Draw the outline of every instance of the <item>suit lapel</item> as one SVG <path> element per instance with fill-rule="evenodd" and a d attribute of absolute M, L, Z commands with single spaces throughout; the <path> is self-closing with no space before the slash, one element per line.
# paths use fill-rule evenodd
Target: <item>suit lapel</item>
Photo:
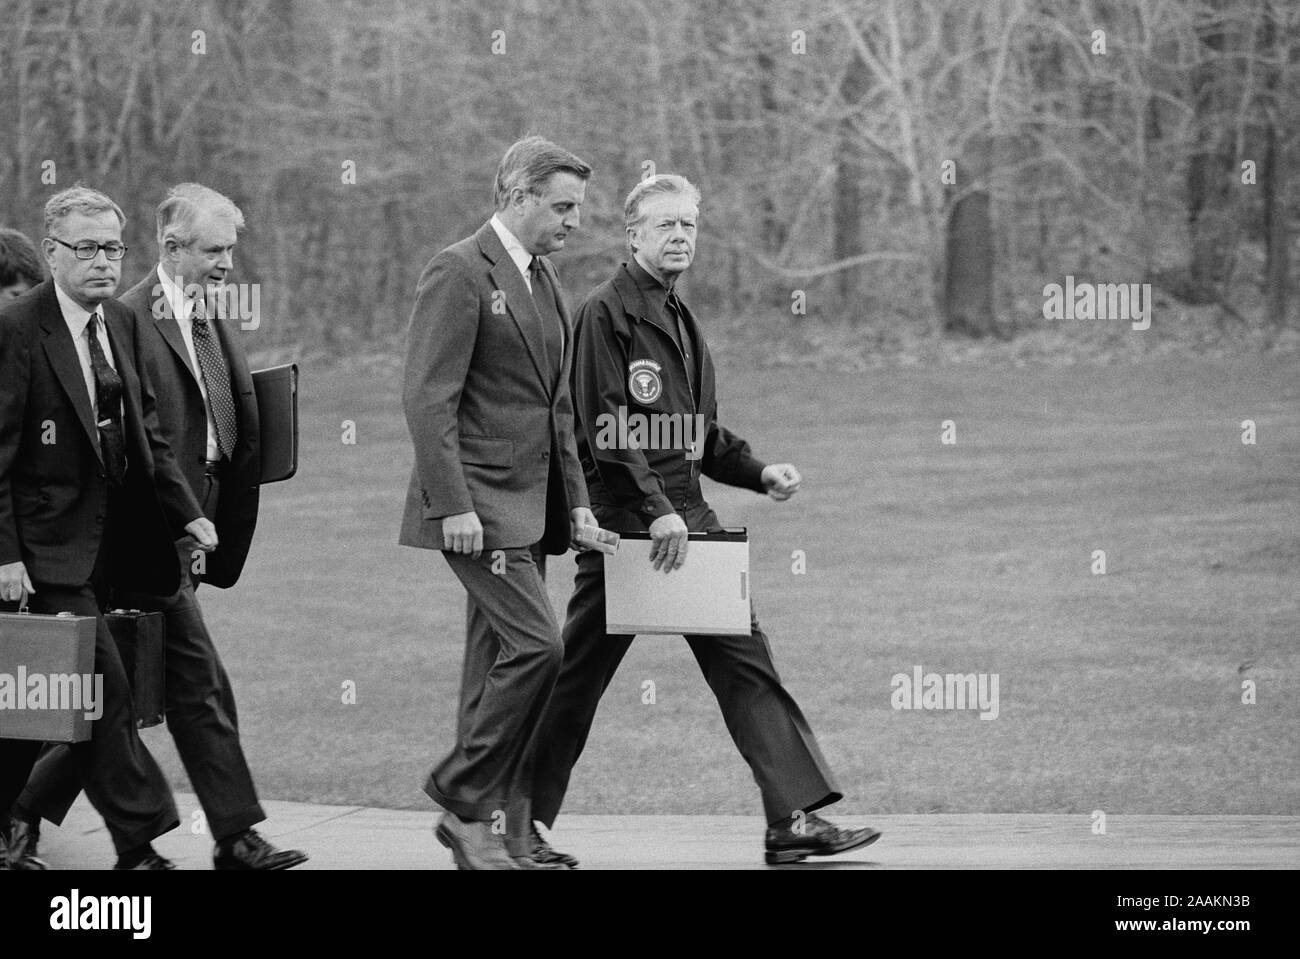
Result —
<path fill-rule="evenodd" d="M 189 372 L 191 378 L 197 387 L 198 381 L 197 373 L 191 365 L 190 358 L 177 319 L 167 315 L 153 319 L 164 340 L 176 355 L 183 368 Z"/>
<path fill-rule="evenodd" d="M 504 295 L 506 309 L 519 331 L 539 379 L 548 397 L 552 396 L 552 388 L 547 370 L 541 318 L 524 279 L 489 222 L 479 231 L 478 239 L 481 251 L 494 264 L 489 274 L 495 290 L 501 291 Z"/>
<path fill-rule="evenodd" d="M 156 326 L 163 339 L 172 350 L 181 366 L 188 371 L 197 389 L 198 384 L 198 372 L 193 366 L 181 332 L 178 319 L 173 316 L 156 267 L 120 300 L 128 303 L 137 316 L 143 318 L 142 305 Z M 163 308 L 157 308 L 160 303 Z"/>
<path fill-rule="evenodd" d="M 51 279 L 42 311 L 41 325 L 43 332 L 42 344 L 52 369 L 68 397 L 97 457 L 101 458 L 98 433 L 94 420 L 91 404 L 76 347 L 62 313 Z"/>
<path fill-rule="evenodd" d="M 243 350 L 234 343 L 235 333 L 226 321 L 213 321 L 212 324 L 227 361 L 232 383 L 233 399 L 239 415 L 241 436 L 250 427 L 247 407 L 249 403 L 255 403 L 255 398 L 250 400 L 255 394 L 251 373 Z"/>

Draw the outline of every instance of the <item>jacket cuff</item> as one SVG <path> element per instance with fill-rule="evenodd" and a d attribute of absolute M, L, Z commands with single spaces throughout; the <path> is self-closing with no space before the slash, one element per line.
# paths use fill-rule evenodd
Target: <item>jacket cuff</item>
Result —
<path fill-rule="evenodd" d="M 658 493 L 644 499 L 638 513 L 643 522 L 648 526 L 656 519 L 676 512 L 666 495 Z"/>
<path fill-rule="evenodd" d="M 746 459 L 738 471 L 738 481 L 736 485 L 746 488 L 761 494 L 766 494 L 767 489 L 762 480 L 762 473 L 767 464 L 751 457 Z"/>

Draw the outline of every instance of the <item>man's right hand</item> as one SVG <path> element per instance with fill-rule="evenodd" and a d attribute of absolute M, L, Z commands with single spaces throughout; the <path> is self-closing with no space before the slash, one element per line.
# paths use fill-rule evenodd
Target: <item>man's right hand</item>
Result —
<path fill-rule="evenodd" d="M 652 541 L 650 557 L 656 571 L 662 568 L 668 573 L 683 566 L 686 557 L 688 542 L 688 528 L 683 519 L 678 514 L 672 513 L 659 517 L 653 521 L 649 528 Z"/>
<path fill-rule="evenodd" d="M 442 521 L 444 544 L 443 549 L 451 552 L 471 555 L 476 559 L 480 556 L 483 546 L 483 528 L 475 510 L 444 517 Z"/>
<path fill-rule="evenodd" d="M 197 546 L 205 552 L 213 552 L 219 543 L 215 527 L 212 522 L 205 517 L 199 517 L 185 526 L 185 532 L 193 538 Z"/>
<path fill-rule="evenodd" d="M 22 560 L 0 566 L 0 601 L 24 603 L 27 595 L 35 592 Z"/>

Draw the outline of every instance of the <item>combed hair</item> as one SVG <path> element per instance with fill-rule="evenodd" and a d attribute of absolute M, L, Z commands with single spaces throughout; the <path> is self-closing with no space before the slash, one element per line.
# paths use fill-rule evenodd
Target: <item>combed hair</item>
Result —
<path fill-rule="evenodd" d="M 10 286 L 22 281 L 34 286 L 40 284 L 45 278 L 44 267 L 37 249 L 28 237 L 16 230 L 0 227 L 0 286 Z"/>
<path fill-rule="evenodd" d="M 111 211 L 116 215 L 120 225 L 125 226 L 126 218 L 122 210 L 113 200 L 103 193 L 78 183 L 55 194 L 45 203 L 43 224 L 45 235 L 52 236 L 56 227 L 65 219 L 76 212 L 91 216 Z"/>
<path fill-rule="evenodd" d="M 183 183 L 172 187 L 159 205 L 156 212 L 156 232 L 158 245 L 162 247 L 167 237 L 171 236 L 183 246 L 189 243 L 195 238 L 197 221 L 203 213 L 223 215 L 231 219 L 237 231 L 245 227 L 244 215 L 232 200 L 215 190 L 197 183 Z"/>
<path fill-rule="evenodd" d="M 685 177 L 674 174 L 659 174 L 640 181 L 628 194 L 624 207 L 625 228 L 632 229 L 639 225 L 644 218 L 643 209 L 647 202 L 657 196 L 667 194 L 678 194 L 687 196 L 695 206 L 699 207 L 701 196 L 699 190 Z"/>
<path fill-rule="evenodd" d="M 568 172 L 585 181 L 592 173 L 592 167 L 574 154 L 535 134 L 519 140 L 508 149 L 500 162 L 495 179 L 494 188 L 495 210 L 501 211 L 507 208 L 511 191 L 520 186 L 530 195 L 540 196 L 550 177 L 559 172 Z"/>

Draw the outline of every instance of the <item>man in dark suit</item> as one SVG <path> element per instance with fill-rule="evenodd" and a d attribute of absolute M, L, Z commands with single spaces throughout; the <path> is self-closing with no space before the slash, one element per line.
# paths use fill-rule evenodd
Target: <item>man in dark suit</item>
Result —
<path fill-rule="evenodd" d="M 642 181 L 629 193 L 624 212 L 631 261 L 590 294 L 578 311 L 573 381 L 576 433 L 594 512 L 604 528 L 617 532 L 650 531 L 652 562 L 669 575 L 684 575 L 689 532 L 721 531 L 720 522 L 701 494 L 700 475 L 786 501 L 800 488 L 800 476 L 790 464 L 766 465 L 753 455 L 748 444 L 718 424 L 713 364 L 701 328 L 673 288 L 693 259 L 700 193 L 683 177 L 661 174 Z M 805 718 L 775 672 L 769 643 L 752 612 L 750 636 L 688 636 L 687 642 L 719 704 L 730 734 L 757 781 L 769 825 L 765 838 L 765 861 L 777 864 L 844 852 L 874 842 L 881 834 L 873 828 L 841 829 L 813 812 L 842 798 Z M 565 661 L 542 723 L 533 789 L 536 816 L 549 828 L 559 813 L 572 769 L 584 746 L 600 698 L 634 637 L 606 634 L 603 558 L 594 552 L 578 557 L 578 572 L 564 627 Z M 599 428 L 605 417 L 656 416 L 698 417 L 700 436 L 688 446 L 672 449 L 612 444 Z"/>
<path fill-rule="evenodd" d="M 8 611 L 28 601 L 32 612 L 100 616 L 111 586 L 168 593 L 177 587 L 174 539 L 184 531 L 204 550 L 217 546 L 216 530 L 195 501 L 158 429 L 153 395 L 137 376 L 124 308 L 111 299 L 119 281 L 124 214 L 109 198 L 94 190 L 76 186 L 49 198 L 42 249 L 52 277 L 0 311 L 0 601 Z M 91 801 L 104 818 L 118 854 L 117 868 L 167 869 L 173 866 L 153 851 L 150 840 L 180 824 L 172 797 L 161 771 L 138 738 L 127 677 L 104 619 L 98 618 L 94 671 L 103 675 L 105 707 L 89 739 L 65 749 Z M 8 810 L 28 777 L 41 743 L 5 740 L 0 741 L 0 810 Z M 9 854 L 11 868 L 43 868 L 38 860 L 23 854 Z"/>
<path fill-rule="evenodd" d="M 466 648 L 455 746 L 430 774 L 424 790 L 446 811 L 435 830 L 462 869 L 558 868 L 535 860 L 534 851 L 545 845 L 533 824 L 529 796 L 535 729 L 563 658 L 560 634 L 543 582 L 545 554 L 562 554 L 585 525 L 594 525 L 574 443 L 568 385 L 572 335 L 556 272 L 543 255 L 561 249 L 569 232 L 577 228 L 590 167 L 576 156 L 536 136 L 516 142 L 502 158 L 495 182 L 496 214 L 477 233 L 439 252 L 424 268 L 410 325 L 403 400 L 416 455 L 399 541 L 404 545 L 440 550 L 468 593 Z"/>
<path fill-rule="evenodd" d="M 116 605 L 164 612 L 166 620 L 165 693 L 166 721 L 215 841 L 214 864 L 217 869 L 272 870 L 291 868 L 307 860 L 305 853 L 278 850 L 251 828 L 265 819 L 241 745 L 232 686 L 205 624 L 195 593 L 200 581 L 226 588 L 235 584 L 245 562 L 257 517 L 260 471 L 258 409 L 250 372 L 240 339 L 220 315 L 222 296 L 243 216 L 232 200 L 205 186 L 189 183 L 173 187 L 156 211 L 160 263 L 120 299 L 131 315 L 109 321 L 135 348 L 130 360 L 156 395 L 160 431 L 177 456 L 188 488 L 221 532 L 221 546 L 207 555 L 187 536 L 175 542 L 181 578 L 179 588 L 166 597 L 117 590 L 113 598 Z M 14 811 L 15 829 L 33 837 L 41 817 L 60 824 L 79 791 L 68 750 L 57 748 L 41 759 Z"/>

